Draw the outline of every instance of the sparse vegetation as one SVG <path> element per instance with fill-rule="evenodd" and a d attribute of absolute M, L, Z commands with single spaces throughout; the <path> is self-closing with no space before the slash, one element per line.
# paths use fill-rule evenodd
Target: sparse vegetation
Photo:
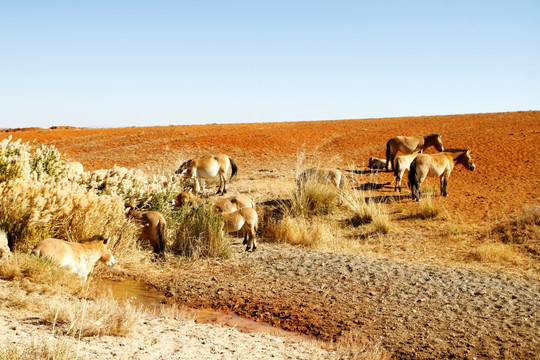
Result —
<path fill-rule="evenodd" d="M 74 349 L 66 343 L 62 342 L 57 342 L 54 344 L 49 344 L 47 341 L 35 339 L 31 344 L 25 346 L 7 345 L 0 347 L 0 360 L 76 360 L 74 359 L 82 360 L 84 358 L 77 355 L 76 349 Z"/>
<path fill-rule="evenodd" d="M 112 335 L 110 336 L 125 336 L 132 330 L 134 325 L 139 317 L 141 310 L 127 302 L 121 304 L 113 300 L 107 300 L 103 299 L 91 300 L 82 299 L 69 302 L 61 301 L 49 301 L 42 312 L 41 317 L 41 321 L 57 329 L 61 328 L 62 332 L 67 335 L 79 337 Z"/>

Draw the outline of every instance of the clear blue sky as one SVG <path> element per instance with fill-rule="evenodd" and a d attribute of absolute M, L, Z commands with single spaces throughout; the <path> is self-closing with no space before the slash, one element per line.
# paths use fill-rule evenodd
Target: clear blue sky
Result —
<path fill-rule="evenodd" d="M 293 1 L 216 1 L 195 0 L 187 1 L 48 1 L 0 0 L 0 128 L 63 125 L 98 127 L 312 120 L 532 110 L 540 110 L 540 1 L 427 0 L 423 1 Z"/>

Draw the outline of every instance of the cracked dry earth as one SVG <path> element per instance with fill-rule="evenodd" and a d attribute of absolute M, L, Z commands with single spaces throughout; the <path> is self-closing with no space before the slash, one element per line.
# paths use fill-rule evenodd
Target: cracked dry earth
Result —
<path fill-rule="evenodd" d="M 157 287 L 175 302 L 198 308 L 216 308 L 260 321 L 268 322 L 277 327 L 327 340 L 335 340 L 348 332 L 358 332 L 367 336 L 373 343 L 379 343 L 398 359 L 480 358 L 485 359 L 539 359 L 540 339 L 540 282 L 494 273 L 482 273 L 461 268 L 437 267 L 414 264 L 403 264 L 382 260 L 375 260 L 356 255 L 343 255 L 301 250 L 296 248 L 262 244 L 254 254 L 243 254 L 239 243 L 236 260 L 228 262 L 212 262 L 195 272 L 188 263 L 165 273 Z M 139 274 L 141 280 L 145 274 Z"/>

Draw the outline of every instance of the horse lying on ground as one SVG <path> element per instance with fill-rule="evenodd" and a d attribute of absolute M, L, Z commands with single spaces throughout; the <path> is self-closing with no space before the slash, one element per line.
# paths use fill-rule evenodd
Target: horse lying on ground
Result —
<path fill-rule="evenodd" d="M 109 246 L 110 244 L 109 239 L 103 239 L 98 236 L 96 236 L 91 239 L 81 243 L 71 242 L 64 240 L 52 238 L 47 238 L 36 245 L 32 252 L 35 255 L 42 257 L 49 257 L 57 264 L 62 267 L 68 267 L 70 271 L 77 274 L 86 281 L 88 275 L 92 270 L 95 264 L 98 260 L 103 262 L 110 266 L 114 265 L 115 261 L 114 257 L 111 252 Z"/>
<path fill-rule="evenodd" d="M 420 154 L 412 161 L 409 173 L 409 185 L 413 199 L 419 201 L 421 194 L 419 190 L 421 185 L 427 176 L 436 176 L 440 177 L 440 188 L 442 196 L 448 196 L 447 188 L 448 180 L 453 169 L 457 164 L 461 164 L 469 170 L 474 171 L 476 167 L 470 155 L 471 150 L 461 149 L 450 149 L 436 154 Z"/>
<path fill-rule="evenodd" d="M 206 199 L 199 197 L 190 190 L 185 190 L 173 198 L 172 205 L 178 207 L 185 205 L 183 204 L 199 205 L 207 200 L 211 203 L 216 212 L 223 213 L 233 212 L 242 208 L 255 208 L 255 203 L 249 196 L 242 194 L 225 197 L 215 197 L 217 198 L 210 197 Z"/>
<path fill-rule="evenodd" d="M 411 137 L 401 136 L 397 136 L 388 140 L 386 147 L 386 166 L 385 164 L 386 171 L 389 171 L 389 165 L 394 165 L 394 161 L 397 154 L 400 151 L 407 155 L 416 152 L 423 152 L 427 147 L 434 146 L 439 151 L 443 151 L 444 149 L 441 138 L 443 136 L 436 134 L 428 134 L 430 135 L 409 136 Z"/>
<path fill-rule="evenodd" d="M 133 219 L 138 224 L 142 227 L 139 237 L 140 240 L 149 242 L 153 249 L 154 253 L 159 254 L 164 253 L 165 249 L 167 236 L 166 232 L 167 226 L 166 221 L 160 213 L 155 211 L 138 211 L 130 208 L 127 213 L 126 216 Z"/>
<path fill-rule="evenodd" d="M 395 186 L 394 191 L 400 190 L 398 191 L 401 192 L 401 183 L 403 176 L 405 172 L 410 170 L 410 166 L 413 160 L 417 157 L 418 153 L 413 153 L 413 154 L 397 156 L 394 163 Z"/>
<path fill-rule="evenodd" d="M 378 169 L 385 169 L 386 163 L 386 161 L 387 160 L 376 157 L 370 157 L 368 166 L 369 168 L 377 170 Z"/>
<path fill-rule="evenodd" d="M 183 163 L 175 173 L 183 175 L 184 178 L 189 178 L 194 179 L 196 193 L 201 192 L 200 179 L 210 179 L 219 176 L 220 183 L 216 194 L 225 194 L 227 191 L 227 181 L 231 181 L 233 177 L 237 174 L 238 169 L 235 163 L 228 155 L 222 154 L 218 154 L 207 157 L 189 160 Z M 231 175 L 229 179 L 226 178 L 229 169 L 231 169 Z"/>
<path fill-rule="evenodd" d="M 223 224 L 223 231 L 228 233 L 242 231 L 244 235 L 244 239 L 243 244 L 247 245 L 246 251 L 253 251 L 257 248 L 256 235 L 258 224 L 258 216 L 256 211 L 252 208 L 243 208 L 233 212 L 222 214 Z"/>

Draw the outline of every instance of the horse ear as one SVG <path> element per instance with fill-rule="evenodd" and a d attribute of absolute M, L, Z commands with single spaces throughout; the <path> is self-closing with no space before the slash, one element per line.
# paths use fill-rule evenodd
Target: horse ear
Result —
<path fill-rule="evenodd" d="M 471 151 L 472 150 L 467 150 L 466 153 L 468 155 L 470 155 Z"/>
<path fill-rule="evenodd" d="M 442 138 L 442 135 L 438 135 L 439 138 Z"/>

